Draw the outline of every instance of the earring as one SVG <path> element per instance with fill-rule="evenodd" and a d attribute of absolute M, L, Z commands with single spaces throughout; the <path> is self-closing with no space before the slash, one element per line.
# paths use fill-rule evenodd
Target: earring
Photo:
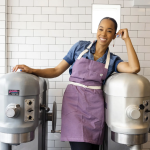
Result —
<path fill-rule="evenodd" d="M 113 41 L 113 48 L 115 44 L 115 38 Z"/>

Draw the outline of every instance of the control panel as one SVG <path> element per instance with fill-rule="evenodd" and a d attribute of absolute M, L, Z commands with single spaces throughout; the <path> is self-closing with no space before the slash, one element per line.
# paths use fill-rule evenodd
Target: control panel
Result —
<path fill-rule="evenodd" d="M 150 111 L 149 112 L 150 104 L 150 100 L 146 100 L 144 101 L 143 102 L 143 107 L 144 105 L 143 114 L 143 122 L 148 122 L 150 119 L 149 113 Z"/>
<path fill-rule="evenodd" d="M 34 121 L 35 115 L 35 100 L 33 99 L 25 99 L 24 104 L 25 107 L 24 112 L 24 121 L 27 122 Z"/>

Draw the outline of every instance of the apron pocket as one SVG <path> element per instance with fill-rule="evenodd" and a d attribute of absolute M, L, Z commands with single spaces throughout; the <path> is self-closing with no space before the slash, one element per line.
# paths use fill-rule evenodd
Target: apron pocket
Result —
<path fill-rule="evenodd" d="M 78 99 L 78 93 L 74 92 L 65 91 L 63 98 L 62 107 L 62 114 L 66 115 L 73 112 L 77 111 Z"/>
<path fill-rule="evenodd" d="M 100 90 L 93 91 L 89 89 L 87 89 L 85 93 L 87 102 L 88 104 L 87 108 L 88 114 L 90 114 L 93 118 L 97 118 L 99 120 L 103 120 L 104 116 L 104 103 L 103 92 L 104 91 Z"/>

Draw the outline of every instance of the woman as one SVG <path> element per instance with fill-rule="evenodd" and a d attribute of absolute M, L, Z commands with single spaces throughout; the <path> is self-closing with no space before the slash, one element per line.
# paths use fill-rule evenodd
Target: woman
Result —
<path fill-rule="evenodd" d="M 127 29 L 122 29 L 116 34 L 117 26 L 116 21 L 112 18 L 107 17 L 102 19 L 98 27 L 97 34 L 97 40 L 93 42 L 85 41 L 80 41 L 73 45 L 69 52 L 63 59 L 58 66 L 54 68 L 42 69 L 33 69 L 28 67 L 24 65 L 18 65 L 13 68 L 13 71 L 17 71 L 17 69 L 22 69 L 22 73 L 23 72 L 31 73 L 42 77 L 49 78 L 53 78 L 61 75 L 64 71 L 70 67 L 69 71 L 71 75 L 69 80 L 70 84 L 68 85 L 64 94 L 62 106 L 62 114 L 61 137 L 61 141 L 69 141 L 71 146 L 71 150 L 99 150 L 99 145 L 102 144 L 104 132 L 104 99 L 102 91 L 102 86 L 105 82 L 106 78 L 114 71 L 118 72 L 135 73 L 140 72 L 140 67 L 138 59 L 129 37 Z M 125 43 L 127 48 L 128 58 L 128 62 L 124 62 L 116 55 L 110 53 L 108 47 L 111 41 L 117 37 L 121 36 Z"/>

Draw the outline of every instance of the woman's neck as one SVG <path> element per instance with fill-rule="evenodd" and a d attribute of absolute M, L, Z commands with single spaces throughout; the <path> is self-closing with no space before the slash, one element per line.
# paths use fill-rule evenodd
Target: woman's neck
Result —
<path fill-rule="evenodd" d="M 95 53 L 103 55 L 106 51 L 108 47 L 108 45 L 104 46 L 100 45 L 97 43 L 96 44 L 96 49 Z"/>

